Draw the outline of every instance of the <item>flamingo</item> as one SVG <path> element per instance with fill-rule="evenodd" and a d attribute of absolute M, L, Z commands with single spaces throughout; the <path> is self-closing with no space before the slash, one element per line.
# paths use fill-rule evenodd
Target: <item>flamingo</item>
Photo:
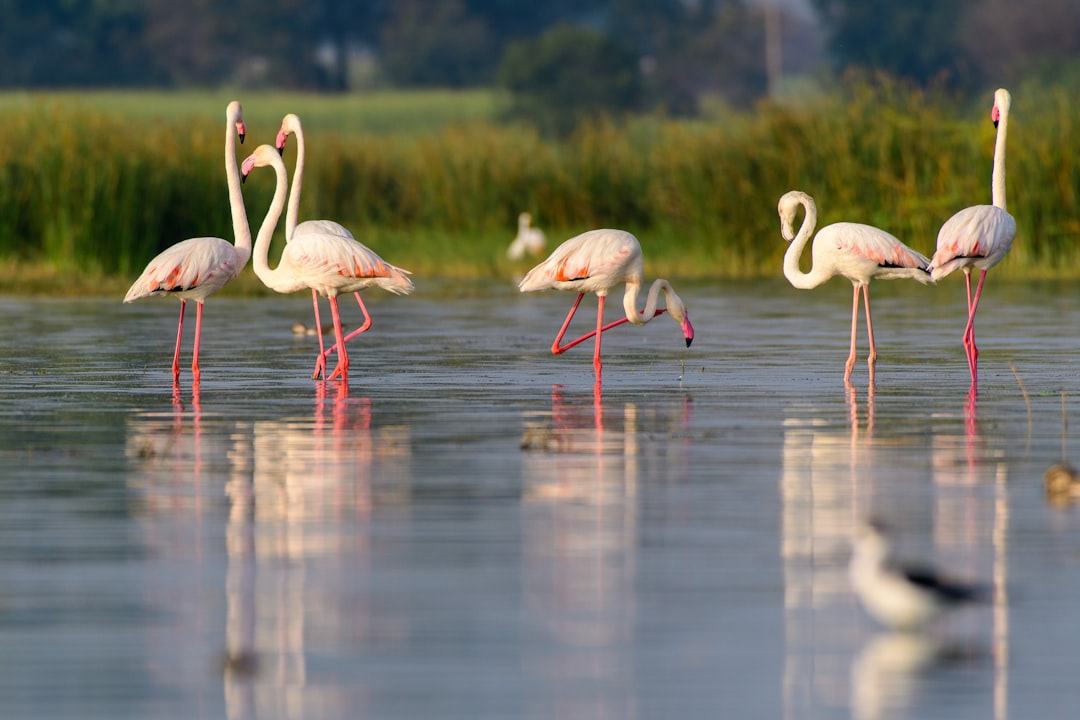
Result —
<path fill-rule="evenodd" d="M 938 234 L 936 251 L 930 263 L 931 276 L 936 281 L 959 269 L 965 273 L 968 317 L 962 340 L 966 353 L 972 385 L 977 386 L 977 368 L 978 352 L 974 337 L 974 320 L 987 271 L 1001 261 L 1011 248 L 1016 232 L 1016 220 L 1006 211 L 1005 166 L 1007 123 L 1011 97 L 1006 89 L 998 89 L 995 93 L 991 117 L 996 129 L 996 137 L 992 175 L 992 205 L 977 205 L 966 208 L 953 215 L 941 228 Z M 971 268 L 979 269 L 980 275 L 974 298 L 971 292 Z"/>
<path fill-rule="evenodd" d="M 814 232 L 817 218 L 816 206 L 811 196 L 799 191 L 790 191 L 781 197 L 778 204 L 782 235 L 790 244 L 784 259 L 784 275 L 795 288 L 812 290 L 838 274 L 853 282 L 853 294 L 850 351 L 845 368 L 844 383 L 850 386 L 850 377 L 856 361 L 856 340 L 860 290 L 864 300 L 869 346 L 868 366 L 871 387 L 874 383 L 877 354 L 872 323 L 868 284 L 873 279 L 912 278 L 924 284 L 932 282 L 928 269 L 929 260 L 887 232 L 869 225 L 846 222 L 831 224 L 818 231 L 812 246 L 812 268 L 808 274 L 799 269 L 799 258 Z M 793 222 L 800 204 L 805 210 L 805 217 L 797 235 L 794 230 Z"/>
<path fill-rule="evenodd" d="M 172 368 L 174 385 L 178 383 L 180 371 L 179 360 L 186 303 L 188 299 L 197 301 L 197 314 L 192 365 L 193 379 L 200 379 L 199 354 L 204 301 L 238 276 L 247 263 L 251 253 L 251 235 L 243 200 L 236 154 L 236 136 L 243 142 L 245 130 L 241 104 L 232 100 L 226 110 L 225 165 L 235 240 L 235 245 L 218 237 L 201 237 L 184 240 L 163 251 L 152 260 L 127 292 L 123 302 L 129 303 L 150 295 L 176 295 L 180 300 L 180 313 Z"/>
<path fill-rule="evenodd" d="M 309 289 L 329 299 L 339 360 L 329 380 L 340 376 L 346 384 L 349 361 L 337 301 L 337 295 L 376 286 L 396 294 L 409 294 L 413 289 L 413 284 L 407 276 L 408 272 L 387 263 L 366 247 L 352 239 L 331 234 L 309 233 L 296 233 L 284 248 L 277 268 L 271 269 L 268 263 L 269 245 L 284 205 L 288 181 L 286 168 L 278 150 L 271 145 L 260 145 L 242 164 L 241 172 L 245 179 L 255 167 L 272 166 L 276 173 L 277 181 L 273 201 L 256 237 L 253 259 L 254 272 L 266 286 L 280 293 L 290 293 Z M 313 379 L 325 371 L 325 355 L 321 350 Z"/>
<path fill-rule="evenodd" d="M 532 215 L 527 212 L 521 212 L 518 219 L 518 234 L 507 249 L 507 257 L 511 260 L 517 260 L 527 255 L 539 255 L 543 250 L 546 244 L 545 234 L 537 228 L 531 227 Z"/>
<path fill-rule="evenodd" d="M 682 326 L 687 348 L 691 345 L 695 335 L 685 305 L 665 279 L 655 279 L 649 290 L 644 310 L 638 312 L 636 305 L 643 274 L 642 252 L 638 240 L 629 232 L 613 229 L 598 229 L 585 232 L 564 242 L 544 261 L 529 271 L 519 284 L 520 292 L 553 289 L 579 292 L 551 347 L 552 354 L 559 354 L 595 335 L 594 366 L 598 381 L 601 373 L 601 333 L 627 321 L 639 327 L 666 310 L 656 308 L 659 292 L 664 292 L 667 313 Z M 596 330 L 564 345 L 560 343 L 582 299 L 587 292 L 594 292 L 599 298 Z M 626 317 L 603 326 L 603 312 L 606 294 L 618 283 L 625 283 L 624 306 Z"/>
<path fill-rule="evenodd" d="M 299 207 L 305 162 L 305 143 L 302 124 L 297 115 L 290 113 L 284 116 L 275 143 L 279 152 L 283 153 L 289 134 L 295 134 L 297 142 L 297 155 L 289 197 L 285 223 L 286 242 L 291 241 L 294 237 L 308 235 L 316 237 L 338 238 L 337 242 L 352 243 L 360 246 L 363 251 L 377 257 L 372 251 L 356 241 L 352 233 L 342 225 L 332 220 L 310 220 L 298 222 Z M 365 319 L 360 327 L 344 336 L 346 342 L 369 329 L 371 325 L 371 317 L 358 291 L 353 293 Z M 325 359 L 335 347 L 325 350 L 321 333 L 319 336 L 320 352 L 313 378 L 325 373 Z M 318 291 L 313 287 L 311 291 L 315 320 L 315 327 L 321 327 L 318 299 Z M 398 272 L 409 272 L 394 268 Z"/>

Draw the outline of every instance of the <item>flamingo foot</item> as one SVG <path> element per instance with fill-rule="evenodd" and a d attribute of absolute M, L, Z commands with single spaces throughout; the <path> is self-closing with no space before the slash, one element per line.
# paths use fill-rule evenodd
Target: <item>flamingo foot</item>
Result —
<path fill-rule="evenodd" d="M 325 377 L 325 355 L 321 352 L 318 356 L 312 376 L 312 380 L 317 380 L 321 375 Z"/>

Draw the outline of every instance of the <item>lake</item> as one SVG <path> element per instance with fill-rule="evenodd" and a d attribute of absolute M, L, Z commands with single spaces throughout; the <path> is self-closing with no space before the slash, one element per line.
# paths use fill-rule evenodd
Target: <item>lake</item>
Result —
<path fill-rule="evenodd" d="M 960 338 L 966 315 L 962 280 L 951 277 L 936 287 L 881 282 L 872 288 L 878 350 L 877 387 L 868 390 L 864 326 L 851 390 L 842 381 L 850 318 L 851 286 L 840 280 L 803 292 L 780 281 L 676 284 L 697 331 L 691 349 L 666 315 L 640 329 L 626 324 L 604 335 L 604 384 L 594 387 L 591 342 L 555 357 L 547 350 L 574 296 L 566 293 L 519 294 L 512 282 L 459 283 L 418 280 L 414 297 L 367 294 L 374 326 L 351 343 L 349 385 L 311 381 L 317 339 L 292 334 L 294 322 L 312 324 L 310 297 L 216 297 L 206 302 L 200 384 L 190 382 L 191 308 L 179 389 L 170 375 L 178 303 L 171 300 L 0 298 L 5 327 L 0 376 L 0 715 L 15 718 L 950 718 L 1072 718 L 1079 702 L 1080 509 L 1046 501 L 1041 478 L 1050 465 L 1080 454 L 1076 439 L 1080 289 L 1077 282 L 998 283 L 991 272 L 975 326 L 981 354 L 979 392 L 972 397 Z M 900 553 L 992 587 L 993 602 L 955 612 L 926 636 L 890 635 L 861 611 L 846 577 L 853 527 L 873 514 L 896 527 Z M 596 300 L 589 297 L 573 328 L 593 329 Z M 354 300 L 341 298 L 346 324 L 360 323 Z"/>

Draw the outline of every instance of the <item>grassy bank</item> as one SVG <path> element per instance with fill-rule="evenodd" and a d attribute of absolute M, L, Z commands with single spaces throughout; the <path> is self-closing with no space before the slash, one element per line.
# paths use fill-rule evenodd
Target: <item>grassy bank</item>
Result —
<path fill-rule="evenodd" d="M 643 241 L 649 273 L 697 277 L 776 276 L 786 244 L 780 239 L 775 204 L 782 193 L 797 187 L 816 197 L 822 225 L 842 219 L 876 224 L 929 255 L 941 223 L 962 206 L 989 202 L 994 129 L 989 120 L 990 100 L 964 107 L 908 89 L 857 84 L 799 104 L 763 104 L 751 114 L 720 113 L 707 121 L 639 120 L 625 127 L 600 121 L 564 141 L 547 140 L 526 129 L 497 125 L 492 118 L 497 104 L 492 95 L 443 93 L 330 98 L 275 94 L 242 95 L 249 134 L 242 157 L 259 143 L 272 141 L 282 113 L 294 110 L 305 120 L 310 154 L 301 217 L 336 218 L 390 261 L 424 275 L 489 275 L 511 270 L 503 256 L 519 211 L 529 209 L 554 242 L 591 227 L 612 226 L 632 230 Z M 6 141 L 0 148 L 0 256 L 8 270 L 0 275 L 0 289 L 18 289 L 19 267 L 85 272 L 88 277 L 133 279 L 153 254 L 186 236 L 232 236 L 221 158 L 226 95 L 89 93 L 48 96 L 1 95 Z M 1018 241 L 999 273 L 1029 277 L 1076 274 L 1080 174 L 1075 170 L 1080 142 L 1068 96 L 1064 92 L 1014 93 L 1008 156 L 1008 204 L 1019 225 Z M 255 176 L 244 188 L 249 213 L 256 228 L 272 193 L 272 174 Z"/>

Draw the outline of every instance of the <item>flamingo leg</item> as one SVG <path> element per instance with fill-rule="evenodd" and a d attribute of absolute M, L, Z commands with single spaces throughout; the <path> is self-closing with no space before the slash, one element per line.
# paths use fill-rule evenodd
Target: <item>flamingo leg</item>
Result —
<path fill-rule="evenodd" d="M 360 327 L 344 336 L 344 342 L 347 342 L 366 331 L 371 327 L 372 323 L 370 315 L 365 305 L 360 296 L 359 292 L 355 292 L 354 295 L 363 313 L 365 320 Z M 325 351 L 325 356 L 327 356 L 337 348 L 336 344 Z"/>
<path fill-rule="evenodd" d="M 605 301 L 605 296 L 601 294 L 598 298 L 598 305 L 597 324 L 595 334 L 596 338 L 593 363 L 597 379 L 600 379 L 602 369 L 601 354 L 601 343 L 603 328 L 603 313 Z"/>
<path fill-rule="evenodd" d="M 185 314 L 186 300 L 181 299 L 176 343 L 172 368 L 174 380 L 174 384 L 178 383 L 180 373 L 179 360 L 181 348 L 184 314 Z"/>
<path fill-rule="evenodd" d="M 329 297 L 330 301 L 339 360 L 333 372 L 327 380 L 332 380 L 340 375 L 343 382 L 347 383 L 347 374 L 349 363 L 348 355 L 344 340 L 339 310 L 336 297 Z"/>
<path fill-rule="evenodd" d="M 982 270 L 973 300 L 969 304 L 969 314 L 967 323 L 964 334 L 964 343 L 967 354 L 972 384 L 974 387 L 977 382 L 977 372 L 978 350 L 975 344 L 974 329 L 974 323 L 975 315 L 983 287 L 986 275 L 986 270 Z"/>
<path fill-rule="evenodd" d="M 325 350 L 322 334 L 322 330 L 317 291 L 312 288 L 312 295 L 315 323 L 315 330 L 319 340 L 320 350 L 312 377 L 313 381 L 321 375 L 325 378 L 326 360 L 326 355 L 328 354 Z"/>
<path fill-rule="evenodd" d="M 567 320 L 552 346 L 552 350 L 553 354 L 559 354 L 593 337 L 597 334 L 597 330 L 593 330 L 578 338 L 562 346 L 557 345 L 565 332 L 568 322 Z M 605 332 L 619 325 L 629 322 L 629 318 L 623 317 L 600 327 L 598 331 Z M 654 311 L 653 318 L 666 311 L 663 307 Z M 578 307 L 576 302 L 571 313 Z"/>
<path fill-rule="evenodd" d="M 203 310 L 203 302 L 197 302 L 197 314 L 193 353 L 192 368 L 193 380 L 197 382 L 200 378 L 199 356 L 199 352 L 201 340 L 201 329 Z"/>
<path fill-rule="evenodd" d="M 564 346 L 559 345 L 566 331 L 584 296 L 584 293 L 579 293 L 551 346 L 551 350 L 552 354 L 560 354 L 582 341 L 585 338 L 580 338 Z"/>
<path fill-rule="evenodd" d="M 859 297 L 859 288 L 857 284 L 853 286 L 853 296 L 852 315 L 850 345 L 850 349 L 848 358 L 846 362 L 844 379 L 845 385 L 850 385 L 850 377 L 856 361 L 857 317 L 858 319 Z"/>
<path fill-rule="evenodd" d="M 863 293 L 865 311 L 869 346 L 868 364 L 869 372 L 869 387 L 874 387 L 877 355 L 873 328 L 869 295 L 869 285 L 864 285 L 862 289 Z"/>

